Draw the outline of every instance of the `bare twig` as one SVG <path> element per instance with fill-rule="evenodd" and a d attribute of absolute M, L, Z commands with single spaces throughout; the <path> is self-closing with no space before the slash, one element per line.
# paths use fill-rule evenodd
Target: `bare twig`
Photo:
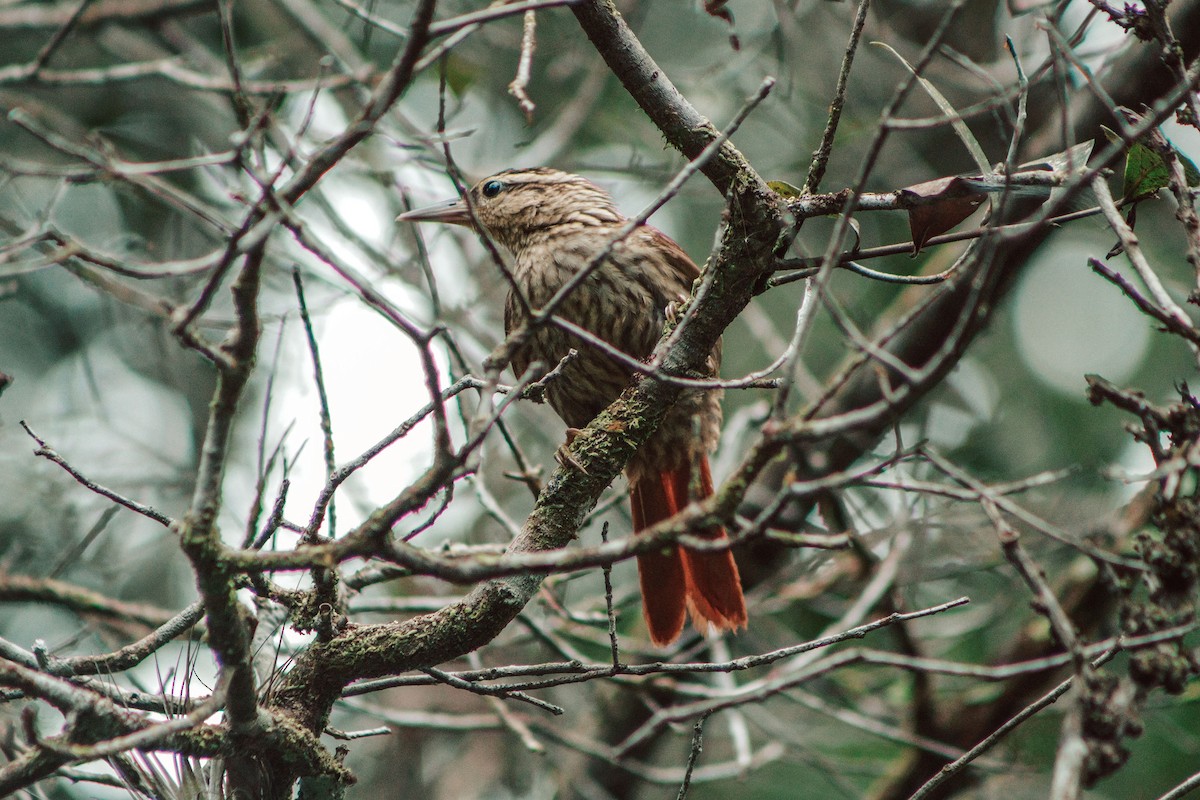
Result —
<path fill-rule="evenodd" d="M 19 423 L 25 431 L 39 446 L 33 453 L 56 464 L 69 474 L 81 485 L 93 492 L 157 522 L 165 527 L 170 527 L 174 520 L 149 506 L 137 502 L 91 481 L 67 462 L 64 458 L 51 448 L 23 420 Z"/>
<path fill-rule="evenodd" d="M 676 800 L 684 800 L 690 787 L 693 771 L 703 750 L 703 728 L 709 714 L 703 714 L 694 722 L 692 739 L 683 779 Z"/>
<path fill-rule="evenodd" d="M 533 56 L 536 46 L 536 14 L 532 9 L 524 14 L 523 32 L 517 74 L 508 86 L 508 91 L 517 101 L 519 106 L 524 113 L 528 124 L 532 124 L 533 116 L 536 106 L 527 93 L 527 89 L 530 78 Z"/>
<path fill-rule="evenodd" d="M 845 100 L 849 76 L 870 4 L 870 0 L 860 0 L 852 27 L 848 43 L 844 51 L 833 99 L 830 104 L 828 119 L 820 144 L 815 152 L 808 174 L 801 190 L 803 194 L 810 194 L 816 191 L 822 180 L 832 149 Z"/>

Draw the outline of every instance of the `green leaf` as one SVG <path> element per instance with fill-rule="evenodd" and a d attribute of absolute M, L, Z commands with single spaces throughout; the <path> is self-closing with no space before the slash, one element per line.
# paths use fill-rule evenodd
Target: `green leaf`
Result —
<path fill-rule="evenodd" d="M 468 61 L 451 54 L 447 60 L 446 73 L 446 82 L 448 87 L 456 97 L 462 97 L 477 82 L 480 76 L 480 69 Z"/>
<path fill-rule="evenodd" d="M 803 196 L 801 189 L 785 181 L 768 181 L 767 186 L 778 195 L 785 199 L 795 199 Z"/>
<path fill-rule="evenodd" d="M 1124 201 L 1153 194 L 1159 190 L 1168 186 L 1170 182 L 1170 174 L 1166 163 L 1160 155 L 1143 144 L 1134 142 L 1128 148 L 1123 179 L 1122 194 Z M 1200 184 L 1200 171 L 1192 161 L 1171 144 L 1171 148 L 1182 165 L 1187 186 L 1195 186 Z M 1109 128 L 1101 127 L 1109 140 L 1115 142 L 1121 141 L 1121 137 Z"/>
<path fill-rule="evenodd" d="M 1125 167 L 1123 195 L 1126 199 L 1151 194 L 1169 184 L 1169 173 L 1163 159 L 1147 147 L 1139 143 L 1134 143 L 1128 150 Z"/>
<path fill-rule="evenodd" d="M 1194 187 L 1200 185 L 1200 172 L 1195 163 L 1181 153 L 1177 148 L 1173 148 L 1183 167 L 1186 182 L 1189 187 Z"/>

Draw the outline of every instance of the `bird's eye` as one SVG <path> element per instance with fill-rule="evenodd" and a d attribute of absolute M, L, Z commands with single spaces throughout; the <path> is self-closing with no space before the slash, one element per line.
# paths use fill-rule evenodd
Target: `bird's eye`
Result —
<path fill-rule="evenodd" d="M 502 191 L 505 185 L 500 180 L 489 180 L 483 185 L 482 190 L 484 197 L 489 198 L 494 198 Z"/>

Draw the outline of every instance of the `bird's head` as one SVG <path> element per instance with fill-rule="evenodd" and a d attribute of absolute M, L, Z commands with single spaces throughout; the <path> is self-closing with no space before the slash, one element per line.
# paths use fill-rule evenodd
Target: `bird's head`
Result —
<path fill-rule="evenodd" d="M 401 214 L 397 219 L 404 221 L 435 221 L 474 227 L 475 223 L 496 241 L 515 253 L 540 237 L 550 237 L 591 227 L 615 225 L 625 221 L 608 193 L 580 176 L 549 168 L 530 168 L 504 171 L 479 181 L 466 192 L 465 196 Z"/>

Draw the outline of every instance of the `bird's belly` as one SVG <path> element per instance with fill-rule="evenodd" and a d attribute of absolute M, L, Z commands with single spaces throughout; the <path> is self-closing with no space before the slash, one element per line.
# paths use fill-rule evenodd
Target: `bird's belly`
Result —
<path fill-rule="evenodd" d="M 556 365 L 573 348 L 578 353 L 546 387 L 546 397 L 551 406 L 570 428 L 583 428 L 618 397 L 632 379 L 632 370 L 586 342 L 561 329 L 550 328 L 537 332 L 530 343 L 530 355 L 550 367 Z M 720 390 L 698 391 L 690 390 L 684 392 L 640 451 L 630 462 L 627 471 L 632 477 L 681 465 L 714 448 L 718 439 L 721 421 Z"/>
<path fill-rule="evenodd" d="M 547 386 L 546 397 L 551 406 L 570 427 L 581 428 L 615 400 L 630 381 L 631 372 L 591 344 L 563 330 L 550 327 L 536 333 L 531 341 L 530 355 L 544 363 L 547 369 L 553 368 L 573 349 L 577 354 Z"/>
<path fill-rule="evenodd" d="M 585 330 L 632 359 L 643 361 L 651 354 L 663 330 L 667 303 L 686 297 L 686 286 L 660 286 L 644 280 L 646 271 L 609 262 L 598 269 L 557 306 L 556 316 Z M 634 374 L 627 363 L 613 358 L 597 346 L 550 322 L 534 333 L 517 362 L 520 371 L 533 359 L 552 369 L 573 349 L 578 353 L 546 387 L 546 397 L 551 406 L 569 427 L 582 428 L 621 395 Z M 711 449 L 716 443 L 721 418 L 720 391 L 687 391 L 668 412 L 658 429 L 628 466 L 630 475 L 671 468 Z M 587 254 L 561 250 L 551 259 L 518 265 L 517 278 L 529 307 L 542 308 L 574 273 L 567 262 L 587 263 Z M 528 319 L 520 304 L 510 296 L 506 309 L 506 329 L 512 331 Z"/>

